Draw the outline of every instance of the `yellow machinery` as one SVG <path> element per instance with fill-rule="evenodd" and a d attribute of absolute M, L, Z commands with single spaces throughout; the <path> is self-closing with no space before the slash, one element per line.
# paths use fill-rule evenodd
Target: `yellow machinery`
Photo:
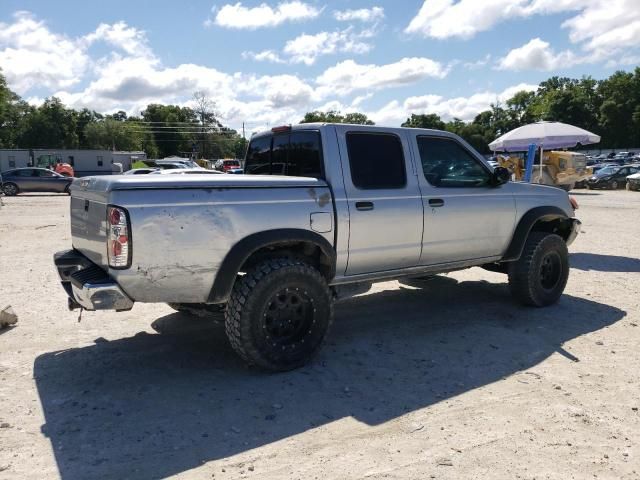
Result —
<path fill-rule="evenodd" d="M 543 153 L 542 170 L 538 161 L 534 164 L 531 182 L 554 186 L 561 188 L 568 191 L 574 188 L 576 183 L 586 180 L 592 174 L 591 171 L 586 165 L 586 156 L 580 153 L 565 151 L 547 151 Z M 525 159 L 515 156 L 508 156 L 498 155 L 496 159 L 500 166 L 504 167 L 510 170 L 514 176 L 515 180 L 519 181 L 523 180 L 525 172 Z"/>

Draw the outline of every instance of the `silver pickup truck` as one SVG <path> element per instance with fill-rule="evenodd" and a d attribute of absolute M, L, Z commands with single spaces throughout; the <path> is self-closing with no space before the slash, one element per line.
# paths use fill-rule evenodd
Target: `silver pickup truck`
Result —
<path fill-rule="evenodd" d="M 579 232 L 580 222 L 574 218 L 575 202 L 561 189 L 510 181 L 508 170 L 492 167 L 458 136 L 442 131 L 329 124 L 307 124 L 275 128 L 252 137 L 245 159 L 245 175 L 150 176 L 106 176 L 77 179 L 71 187 L 72 250 L 55 254 L 55 262 L 72 309 L 129 311 L 136 302 L 164 302 L 179 310 L 223 316 L 231 345 L 246 362 L 270 370 L 287 370 L 304 365 L 320 348 L 332 323 L 332 302 L 347 284 L 364 284 L 407 276 L 422 276 L 479 266 L 507 274 L 513 296 L 524 304 L 541 307 L 557 302 L 565 287 L 569 271 L 567 247 Z"/>

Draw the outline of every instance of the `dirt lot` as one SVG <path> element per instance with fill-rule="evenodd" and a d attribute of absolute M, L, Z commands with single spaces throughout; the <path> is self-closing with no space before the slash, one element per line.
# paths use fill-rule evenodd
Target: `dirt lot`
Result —
<path fill-rule="evenodd" d="M 382 283 L 372 293 L 340 303 L 329 343 L 315 363 L 290 374 L 269 375 L 247 369 L 232 352 L 220 327 L 172 311 L 167 306 L 138 304 L 128 313 L 85 313 L 78 324 L 78 314 L 69 312 L 52 263 L 52 252 L 70 248 L 68 196 L 24 196 L 4 199 L 0 214 L 0 307 L 10 303 L 19 316 L 18 326 L 0 332 L 0 478 L 18 479 L 153 478 L 233 479 L 240 478 L 332 479 L 375 478 L 447 479 L 640 478 L 640 195 L 633 192 L 576 192 L 585 231 L 572 247 L 572 270 L 566 294 L 557 306 L 539 310 L 520 307 L 511 300 L 503 276 L 475 268 L 425 283 Z"/>

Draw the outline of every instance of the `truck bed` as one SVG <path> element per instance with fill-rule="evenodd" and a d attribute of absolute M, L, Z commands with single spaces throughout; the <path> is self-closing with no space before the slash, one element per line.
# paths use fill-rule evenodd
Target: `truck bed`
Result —
<path fill-rule="evenodd" d="M 310 213 L 325 212 L 333 218 L 333 203 L 330 189 L 324 181 L 306 177 L 250 176 L 213 174 L 192 177 L 159 175 L 139 177 L 123 176 L 88 177 L 76 180 L 71 189 L 71 224 L 73 248 L 110 274 L 134 301 L 151 302 L 203 302 L 207 300 L 219 266 L 235 242 L 251 234 L 277 228 L 310 229 Z M 125 206 L 131 223 L 132 264 L 130 268 L 123 270 L 109 268 L 107 254 L 107 205 Z M 334 245 L 334 227 L 320 234 Z"/>

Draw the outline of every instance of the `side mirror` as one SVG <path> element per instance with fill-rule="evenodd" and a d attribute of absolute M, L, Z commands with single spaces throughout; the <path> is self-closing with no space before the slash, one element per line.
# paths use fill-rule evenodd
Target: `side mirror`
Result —
<path fill-rule="evenodd" d="M 511 179 L 511 172 L 507 168 L 498 166 L 494 168 L 492 182 L 494 186 L 502 185 L 508 183 Z"/>

